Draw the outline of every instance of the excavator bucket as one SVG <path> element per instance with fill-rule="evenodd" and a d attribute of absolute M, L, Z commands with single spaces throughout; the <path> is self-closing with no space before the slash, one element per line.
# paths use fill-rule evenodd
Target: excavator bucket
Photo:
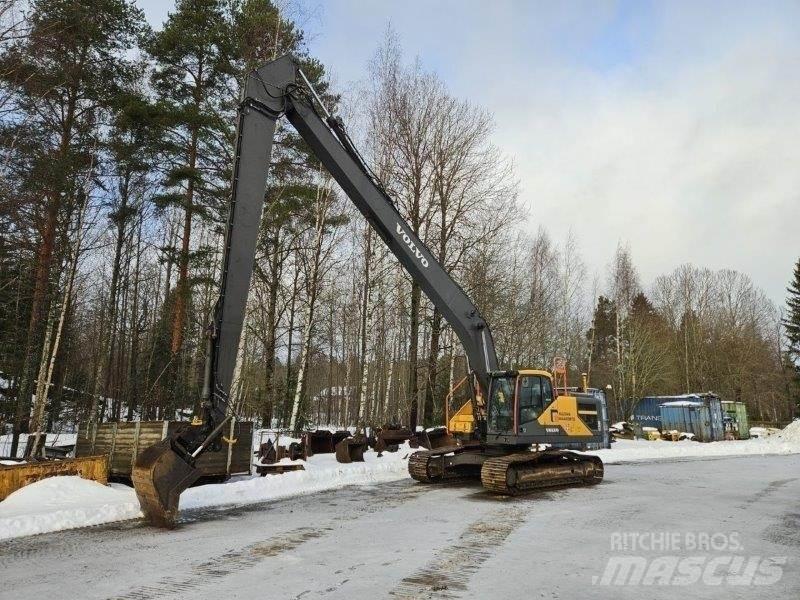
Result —
<path fill-rule="evenodd" d="M 341 463 L 364 462 L 363 454 L 367 447 L 367 439 L 364 437 L 348 437 L 336 444 L 335 451 L 337 462 Z"/>
<path fill-rule="evenodd" d="M 180 494 L 201 476 L 201 470 L 191 465 L 172 448 L 168 438 L 142 451 L 132 471 L 132 479 L 145 519 L 154 526 L 165 528 L 173 528 L 177 519 Z"/>
<path fill-rule="evenodd" d="M 449 432 L 446 427 L 438 427 L 436 428 L 417 432 L 416 434 L 419 445 L 429 450 L 433 450 L 444 447 L 448 447 L 457 445 L 457 441 Z"/>

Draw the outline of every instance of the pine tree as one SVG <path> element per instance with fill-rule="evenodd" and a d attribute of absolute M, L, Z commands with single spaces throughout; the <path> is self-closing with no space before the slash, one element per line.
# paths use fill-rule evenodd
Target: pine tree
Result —
<path fill-rule="evenodd" d="M 27 427 L 37 366 L 43 353 L 45 323 L 55 291 L 58 267 L 66 252 L 64 231 L 74 216 L 90 168 L 94 166 L 103 113 L 113 101 L 121 83 L 131 75 L 127 51 L 133 47 L 144 25 L 143 13 L 129 0 L 37 0 L 30 3 L 29 33 L 7 47 L 0 57 L 0 83 L 11 92 L 16 113 L 10 134 L 14 148 L 7 163 L 9 177 L 18 183 L 18 202 L 31 217 L 32 232 L 36 240 L 28 290 L 30 309 L 18 375 L 19 385 L 11 452 L 16 452 L 19 434 Z"/>
<path fill-rule="evenodd" d="M 161 206 L 174 205 L 183 210 L 184 218 L 181 246 L 178 256 L 178 276 L 176 304 L 171 343 L 173 353 L 177 353 L 182 347 L 189 300 L 189 267 L 193 220 L 208 216 L 215 184 L 213 171 L 204 160 L 213 155 L 206 147 L 215 136 L 226 137 L 230 125 L 220 115 L 222 98 L 231 70 L 230 62 L 232 49 L 231 32 L 219 0 L 181 0 L 176 5 L 176 11 L 170 15 L 162 30 L 154 35 L 148 51 L 156 62 L 153 84 L 173 121 L 169 137 L 172 146 L 169 152 L 170 164 L 163 183 L 168 192 L 159 198 Z"/>
<path fill-rule="evenodd" d="M 601 295 L 598 299 L 593 318 L 593 324 L 594 332 L 588 331 L 586 335 L 588 340 L 593 340 L 594 345 L 592 350 L 595 361 L 602 361 L 609 357 L 613 349 L 614 341 L 614 317 L 615 307 L 613 301 L 606 297 Z"/>
<path fill-rule="evenodd" d="M 795 265 L 793 279 L 787 289 L 788 294 L 787 301 L 788 312 L 786 317 L 783 322 L 789 344 L 788 350 L 792 359 L 796 360 L 800 358 L 800 258 Z"/>
<path fill-rule="evenodd" d="M 114 253 L 111 262 L 111 279 L 105 304 L 103 308 L 106 319 L 98 337 L 99 358 L 98 375 L 95 385 L 95 395 L 114 399 L 112 416 L 115 420 L 120 418 L 123 391 L 122 382 L 117 380 L 112 387 L 112 366 L 123 345 L 118 336 L 117 328 L 119 296 L 124 295 L 122 276 L 124 271 L 123 251 L 126 240 L 132 236 L 136 223 L 142 219 L 144 189 L 149 187 L 156 156 L 161 149 L 159 123 L 163 116 L 158 106 L 152 103 L 138 89 L 138 84 L 120 91 L 115 101 L 106 145 L 109 165 L 108 173 L 110 193 L 104 204 L 107 209 L 108 223 L 114 234 Z M 140 77 L 144 72 L 144 65 L 139 65 Z"/>
<path fill-rule="evenodd" d="M 199 221 L 208 221 L 218 213 L 226 198 L 227 183 L 216 158 L 220 155 L 217 140 L 228 140 L 233 125 L 225 103 L 233 67 L 231 61 L 234 47 L 233 34 L 221 0 L 179 0 L 161 30 L 153 35 L 145 47 L 155 63 L 152 83 L 169 124 L 165 132 L 163 192 L 155 200 L 160 209 L 177 211 L 182 217 L 182 229 L 176 253 L 177 278 L 170 336 L 171 366 L 162 383 L 176 399 L 191 401 L 187 394 L 194 382 L 186 382 L 186 374 L 197 372 L 184 361 L 192 359 L 184 346 L 189 323 L 194 323 L 191 304 L 192 268 L 200 259 L 209 257 L 211 248 L 193 247 L 193 228 Z"/>
<path fill-rule="evenodd" d="M 800 258 L 795 265 L 793 278 L 787 290 L 787 315 L 782 322 L 785 329 L 788 343 L 788 348 L 784 359 L 785 369 L 795 375 L 787 386 L 788 393 L 795 406 L 795 416 L 800 415 Z"/>

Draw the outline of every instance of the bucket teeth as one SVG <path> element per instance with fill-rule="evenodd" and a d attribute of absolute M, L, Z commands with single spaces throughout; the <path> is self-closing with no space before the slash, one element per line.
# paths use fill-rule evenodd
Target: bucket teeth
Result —
<path fill-rule="evenodd" d="M 201 476 L 201 470 L 191 465 L 171 447 L 170 439 L 166 439 L 144 450 L 137 460 L 132 472 L 132 479 L 145 519 L 155 527 L 174 528 L 178 514 L 180 494 Z"/>

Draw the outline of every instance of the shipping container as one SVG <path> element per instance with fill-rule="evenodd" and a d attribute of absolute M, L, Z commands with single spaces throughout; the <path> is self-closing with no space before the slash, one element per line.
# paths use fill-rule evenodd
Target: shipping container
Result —
<path fill-rule="evenodd" d="M 663 403 L 685 400 L 700 401 L 700 398 L 694 394 L 689 395 L 677 396 L 659 396 L 643 397 L 635 406 L 629 420 L 634 424 L 635 431 L 640 431 L 642 427 L 654 427 L 659 430 L 662 430 L 660 407 Z"/>
<path fill-rule="evenodd" d="M 714 441 L 725 440 L 724 412 L 721 399 L 716 395 L 712 393 L 699 394 L 709 408 L 710 423 L 712 438 Z"/>
<path fill-rule="evenodd" d="M 725 416 L 730 417 L 733 432 L 736 439 L 749 439 L 749 421 L 746 406 L 744 402 L 730 401 L 722 401 L 722 408 Z"/>
<path fill-rule="evenodd" d="M 706 442 L 724 440 L 724 432 L 721 405 L 718 398 L 709 398 L 707 399 L 689 400 L 685 399 L 663 403 L 660 407 L 662 428 L 666 431 L 676 430 L 680 432 L 693 433 L 695 441 Z"/>
<path fill-rule="evenodd" d="M 666 403 L 679 402 L 695 402 L 710 406 L 709 414 L 712 439 L 724 439 L 724 428 L 723 413 L 719 397 L 712 393 L 703 393 L 701 394 L 688 394 L 672 396 L 655 396 L 642 398 L 635 407 L 630 420 L 635 431 L 640 431 L 642 427 L 654 427 L 660 431 L 663 431 L 661 412 L 660 408 Z"/>
<path fill-rule="evenodd" d="M 80 424 L 76 447 L 76 457 L 99 455 L 108 456 L 109 476 L 118 479 L 129 479 L 134 462 L 144 449 L 171 435 L 179 427 L 187 425 L 185 421 L 136 421 L 132 422 L 110 422 L 99 424 Z M 197 465 L 203 473 L 203 477 L 209 479 L 225 479 L 234 474 L 249 474 L 253 455 L 252 451 L 253 423 L 249 421 L 238 421 L 233 419 L 223 435 L 233 443 L 223 442 L 221 450 L 217 452 L 207 451 L 197 460 Z"/>

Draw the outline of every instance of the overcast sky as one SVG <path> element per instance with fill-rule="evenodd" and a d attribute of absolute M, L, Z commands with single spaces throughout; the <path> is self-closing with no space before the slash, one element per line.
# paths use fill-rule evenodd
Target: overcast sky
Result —
<path fill-rule="evenodd" d="M 335 83 L 342 89 L 364 77 L 367 63 L 391 22 L 409 58 L 417 55 L 426 67 L 437 72 L 454 94 L 490 108 L 498 125 L 492 141 L 514 160 L 532 232 L 543 222 L 556 238 L 571 226 L 588 267 L 605 281 L 607 266 L 619 241 L 629 246 L 646 288 L 656 276 L 687 262 L 716 269 L 729 267 L 749 274 L 780 307 L 784 304 L 785 290 L 800 248 L 800 2 L 740 2 L 646 2 L 416 1 L 331 0 L 302 2 L 298 18 L 310 37 L 309 50 L 331 70 Z M 138 0 L 156 28 L 166 16 L 169 4 L 160 0 Z"/>

